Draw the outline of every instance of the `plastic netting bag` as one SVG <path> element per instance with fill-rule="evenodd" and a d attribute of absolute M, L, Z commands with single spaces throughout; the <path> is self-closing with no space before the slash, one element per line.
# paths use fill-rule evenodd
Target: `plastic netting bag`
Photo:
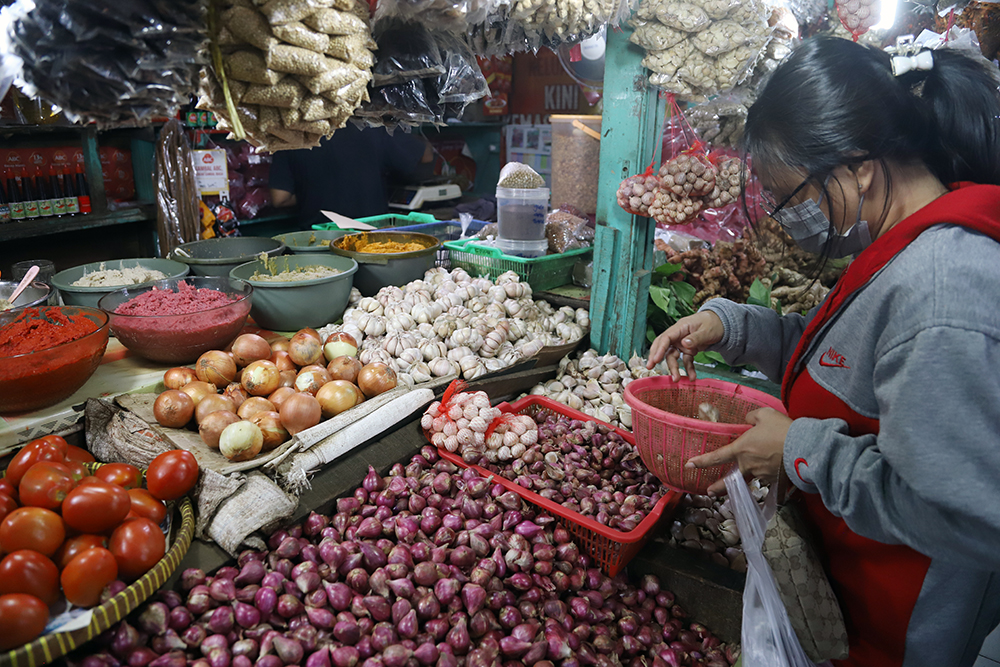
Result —
<path fill-rule="evenodd" d="M 649 217 L 649 207 L 654 201 L 656 189 L 660 187 L 660 179 L 651 163 L 644 172 L 624 179 L 617 190 L 617 202 L 622 209 L 631 214 L 645 217 Z"/>
<path fill-rule="evenodd" d="M 742 661 L 749 667 L 815 667 L 800 645 L 779 593 L 775 577 L 762 551 L 767 524 L 776 511 L 775 493 L 769 493 L 762 512 L 753 499 L 739 469 L 729 473 L 725 479 L 730 504 L 737 524 L 748 566 L 743 601 L 742 644 Z"/>
<path fill-rule="evenodd" d="M 837 15 L 843 25 L 852 35 L 855 41 L 881 21 L 881 0 L 836 0 Z"/>
<path fill-rule="evenodd" d="M 13 75 L 15 84 L 29 97 L 40 97 L 60 107 L 70 120 L 96 121 L 100 126 L 147 122 L 155 116 L 174 116 L 179 106 L 187 103 L 194 90 L 207 33 L 203 15 L 203 0 L 131 0 L 125 3 L 108 0 L 18 0 L 0 12 L 0 51 L 3 55 L 1 78 Z"/>

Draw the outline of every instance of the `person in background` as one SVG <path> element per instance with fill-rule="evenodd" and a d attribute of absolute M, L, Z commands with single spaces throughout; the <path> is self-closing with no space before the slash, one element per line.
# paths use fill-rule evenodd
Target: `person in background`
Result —
<path fill-rule="evenodd" d="M 765 208 L 802 248 L 831 258 L 857 255 L 822 305 L 805 314 L 779 315 L 771 309 L 715 299 L 659 336 L 649 352 L 651 366 L 665 357 L 675 381 L 681 355 L 688 375 L 694 377 L 693 355 L 705 349 L 720 352 L 728 364 L 753 364 L 781 384 L 788 417 L 772 409 L 754 410 L 746 419 L 753 427 L 730 445 L 688 461 L 690 468 L 736 463 L 745 476 L 794 484 L 793 498 L 817 530 L 821 556 L 842 608 L 849 639 L 849 658 L 832 662 L 839 667 L 970 667 L 1000 617 L 1000 308 L 996 307 L 1000 273 L 1000 119 L 997 68 L 950 49 L 894 56 L 841 39 L 814 37 L 803 42 L 774 72 L 748 113 L 744 141 L 758 179 L 771 194 Z M 709 492 L 725 492 L 719 482 Z"/>
<path fill-rule="evenodd" d="M 433 150 L 429 142 L 400 130 L 390 136 L 383 128 L 367 128 L 362 130 L 350 123 L 314 148 L 274 153 L 269 182 L 272 204 L 276 207 L 298 206 L 302 214 L 299 221 L 301 228 L 308 229 L 314 224 L 328 221 L 319 211 L 328 210 L 353 218 L 358 218 L 385 214 L 388 210 L 388 179 L 413 182 L 429 176 L 433 158 Z"/>

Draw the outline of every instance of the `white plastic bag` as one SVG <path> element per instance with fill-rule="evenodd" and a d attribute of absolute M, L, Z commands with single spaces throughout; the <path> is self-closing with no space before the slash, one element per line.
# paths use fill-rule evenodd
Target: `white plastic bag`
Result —
<path fill-rule="evenodd" d="M 748 567 L 744 595 L 742 629 L 742 654 L 744 667 L 815 667 L 800 645 L 779 594 L 772 570 L 763 556 L 762 549 L 767 523 L 776 511 L 776 493 L 769 493 L 762 512 L 757 506 L 740 471 L 736 468 L 725 479 L 727 491 L 740 536 Z M 828 667 L 830 663 L 826 662 L 820 667 Z"/>

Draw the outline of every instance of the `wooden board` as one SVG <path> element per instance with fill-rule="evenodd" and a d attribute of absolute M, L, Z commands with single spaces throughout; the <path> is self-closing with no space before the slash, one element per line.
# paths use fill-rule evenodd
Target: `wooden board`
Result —
<path fill-rule="evenodd" d="M 116 403 L 149 424 L 151 429 L 161 435 L 176 447 L 191 452 L 197 460 L 200 467 L 213 470 L 223 475 L 257 468 L 284 453 L 293 444 L 290 440 L 275 449 L 257 456 L 247 461 L 238 462 L 230 461 L 217 450 L 209 447 L 202 441 L 197 431 L 163 427 L 157 423 L 153 413 L 153 404 L 158 394 L 154 393 L 133 393 L 117 396 Z"/>

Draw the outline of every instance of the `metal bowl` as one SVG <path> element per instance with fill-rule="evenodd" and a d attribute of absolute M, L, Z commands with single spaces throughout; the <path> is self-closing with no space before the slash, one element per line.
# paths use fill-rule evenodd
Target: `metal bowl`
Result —
<path fill-rule="evenodd" d="M 330 249 L 332 253 L 355 260 L 359 265 L 357 273 L 354 278 L 354 284 L 364 296 L 373 296 L 383 287 L 391 285 L 400 286 L 423 277 L 424 273 L 435 266 L 437 250 L 441 247 L 441 241 L 433 236 L 423 233 L 391 231 L 377 231 L 343 236 L 331 243 Z M 420 250 L 397 253 L 368 253 L 356 250 L 359 241 L 374 243 L 382 242 L 419 243 L 425 246 Z"/>
<path fill-rule="evenodd" d="M 254 259 L 262 253 L 266 253 L 271 258 L 285 253 L 286 245 L 280 241 L 264 237 L 225 237 L 196 241 L 180 245 L 170 253 L 169 258 L 188 265 L 193 276 L 216 276 L 227 277 L 233 268 Z"/>
<path fill-rule="evenodd" d="M 105 351 L 109 335 L 109 315 L 101 310 L 71 306 L 38 306 L 37 310 L 27 311 L 22 309 L 0 313 L 0 331 L 23 318 L 34 320 L 50 319 L 55 312 L 70 317 L 86 317 L 97 325 L 96 330 L 74 340 L 51 347 L 38 349 L 28 353 L 10 356 L 0 356 L 0 413 L 23 412 L 45 408 L 65 400 L 82 387 L 97 369 Z"/>
<path fill-rule="evenodd" d="M 111 270 L 127 268 L 143 268 L 159 271 L 165 275 L 165 279 L 178 278 L 188 275 L 190 269 L 186 264 L 162 258 L 133 258 L 90 263 L 59 272 L 52 279 L 53 286 L 57 288 L 65 305 L 77 305 L 97 308 L 101 298 L 108 293 L 126 287 L 126 285 L 91 287 L 76 286 L 72 284 L 87 274 L 105 270 Z M 138 287 L 136 283 L 127 287 Z"/>
<path fill-rule="evenodd" d="M 141 286 L 125 288 L 109 293 L 100 300 L 99 307 L 109 313 L 111 332 L 129 350 L 148 359 L 167 364 L 182 364 L 196 361 L 201 354 L 211 349 L 222 349 L 240 333 L 250 312 L 253 287 L 246 282 L 225 277 L 190 277 L 163 280 Z M 171 315 L 127 315 L 114 312 L 124 303 L 153 290 L 179 291 L 181 282 L 190 287 L 221 292 L 236 299 L 230 303 L 190 313 Z"/>
<path fill-rule="evenodd" d="M 51 295 L 51 288 L 47 283 L 36 281 L 28 285 L 8 310 L 18 310 L 23 308 L 43 305 Z M 0 299 L 7 301 L 20 281 L 0 281 Z"/>

